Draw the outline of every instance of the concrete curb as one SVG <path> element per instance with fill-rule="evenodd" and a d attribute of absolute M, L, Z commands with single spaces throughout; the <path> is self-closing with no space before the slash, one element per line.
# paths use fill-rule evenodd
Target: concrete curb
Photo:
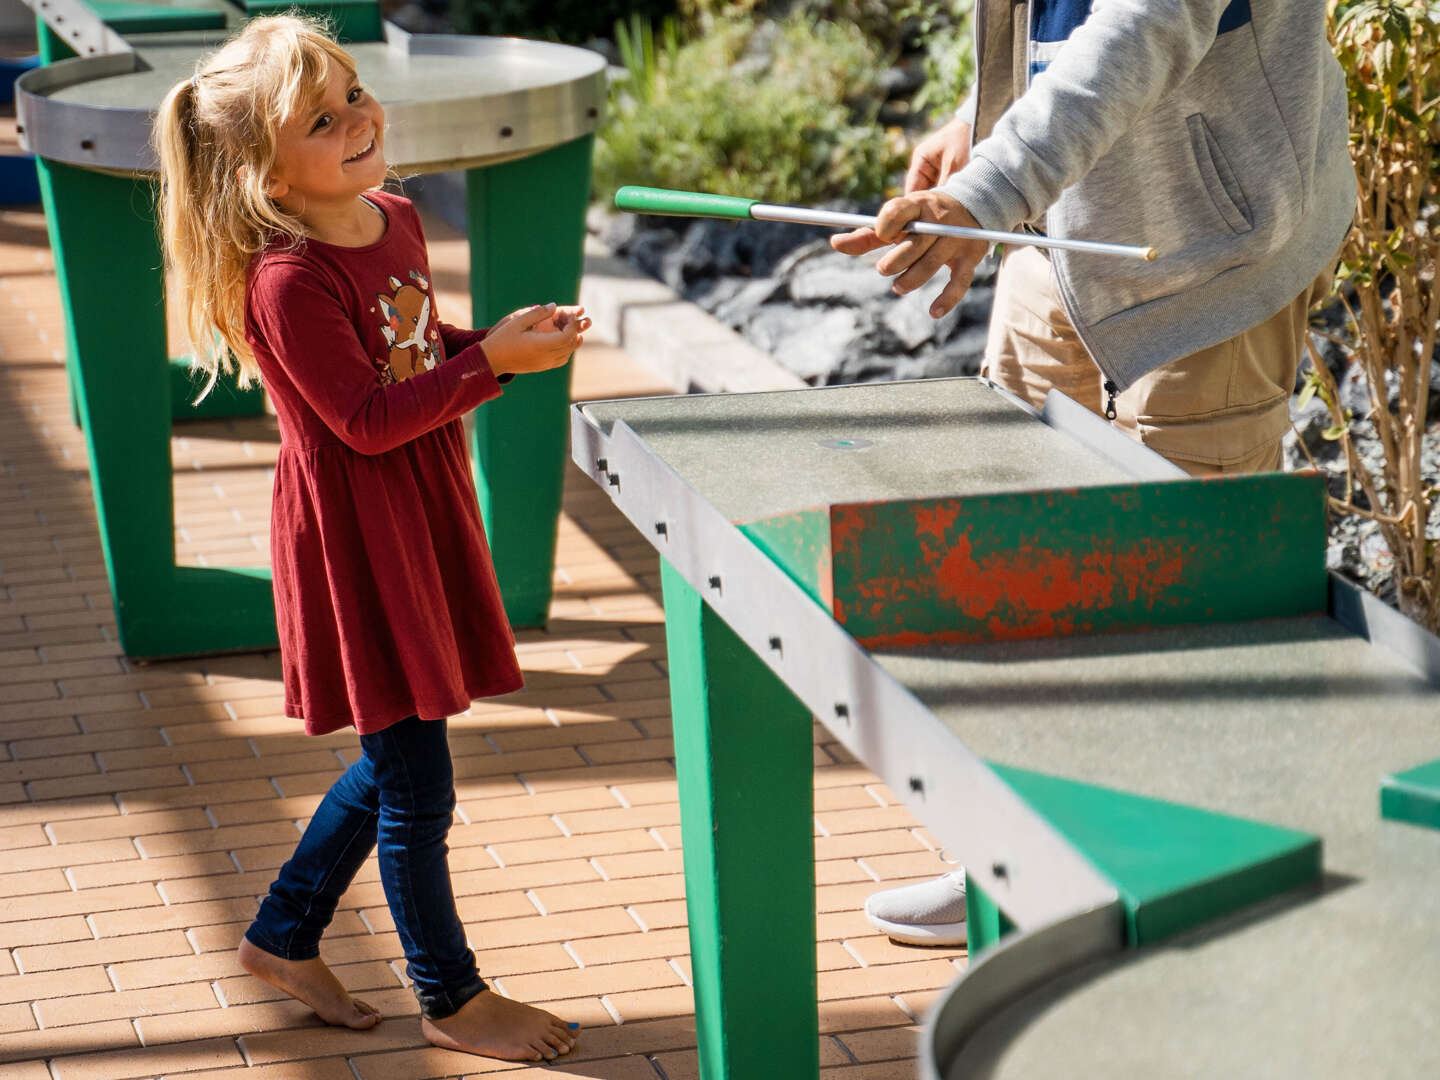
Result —
<path fill-rule="evenodd" d="M 580 298 L 599 336 L 623 349 L 633 359 L 651 369 L 683 392 L 750 392 L 804 388 L 808 384 L 698 306 L 683 299 L 662 282 L 652 279 L 621 257 L 614 255 L 593 236 L 587 236 Z"/>
<path fill-rule="evenodd" d="M 587 233 L 580 299 L 594 323 L 592 332 L 601 340 L 614 344 L 682 392 L 752 392 L 803 388 L 808 384 L 698 306 L 685 300 L 663 283 L 649 277 Z M 464 172 L 432 173 L 406 181 L 407 194 L 461 233 L 467 228 Z"/>

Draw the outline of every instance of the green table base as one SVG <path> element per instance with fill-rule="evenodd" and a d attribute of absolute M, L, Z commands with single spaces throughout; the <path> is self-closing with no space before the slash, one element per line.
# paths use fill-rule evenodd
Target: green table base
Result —
<path fill-rule="evenodd" d="M 68 354 L 75 374 L 73 386 L 86 439 L 101 538 L 123 648 L 129 656 L 149 657 L 272 647 L 277 641 L 268 571 L 175 566 L 171 436 L 172 372 L 166 358 L 166 323 L 158 241 L 152 213 L 154 188 L 149 182 L 116 178 L 41 160 L 37 162 L 66 320 Z"/>
<path fill-rule="evenodd" d="M 816 1077 L 819 1069 L 813 816 L 813 743 L 811 714 L 668 563 L 661 559 L 700 1070 L 703 1080 Z"/>
<path fill-rule="evenodd" d="M 567 456 L 571 364 L 512 381 L 500 399 L 476 410 L 473 445 L 479 500 L 507 613 L 513 627 L 534 627 L 546 624 L 553 587 L 554 560 Z M 588 203 L 593 136 L 587 136 L 530 157 L 467 173 L 468 227 L 471 257 L 470 280 L 475 325 L 490 325 L 512 310 L 538 303 L 574 304 L 578 298 L 583 265 L 584 216 Z"/>

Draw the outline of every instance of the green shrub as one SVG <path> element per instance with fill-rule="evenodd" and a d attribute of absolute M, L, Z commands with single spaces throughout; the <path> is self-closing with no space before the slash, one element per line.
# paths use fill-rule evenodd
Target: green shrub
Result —
<path fill-rule="evenodd" d="M 450 11 L 455 28 L 462 33 L 524 37 L 578 44 L 600 37 L 609 36 L 617 19 L 633 14 L 649 18 L 661 18 L 676 12 L 676 0 L 547 0 L 543 4 L 529 0 L 452 0 Z"/>
<path fill-rule="evenodd" d="M 912 22 L 915 42 L 924 54 L 926 80 L 911 105 L 917 112 L 930 116 L 935 125 L 946 120 L 964 99 L 974 81 L 973 0 L 915 0 L 903 13 Z"/>
<path fill-rule="evenodd" d="M 1336 380 L 1323 361 L 1307 368 L 1300 404 L 1317 394 L 1329 408 L 1333 424 L 1324 437 L 1340 441 L 1347 467 L 1345 498 L 1331 500 L 1332 511 L 1373 519 L 1393 556 L 1399 609 L 1434 632 L 1440 632 L 1440 545 L 1427 533 L 1440 505 L 1440 487 L 1424 468 L 1424 447 L 1431 392 L 1431 370 L 1440 337 L 1440 153 L 1440 4 L 1433 0 L 1328 0 L 1332 46 L 1347 74 L 1351 155 L 1359 181 L 1356 218 L 1342 248 L 1337 291 L 1348 321 L 1336 339 L 1365 377 L 1372 405 L 1366 418 L 1353 417 L 1342 405 Z M 1372 475 L 1359 455 L 1351 430 L 1358 418 L 1372 422 L 1383 455 L 1380 472 Z"/>
<path fill-rule="evenodd" d="M 619 186 L 634 184 L 746 196 L 776 203 L 811 203 L 840 198 L 865 200 L 882 194 L 888 180 L 904 163 L 890 137 L 874 123 L 882 97 L 877 80 L 886 63 L 856 27 L 815 20 L 801 12 L 778 22 L 756 22 L 747 17 L 716 18 L 702 38 L 682 45 L 673 30 L 661 36 L 668 44 L 657 49 L 647 26 L 637 20 L 617 30 L 629 75 L 612 88 L 610 115 L 597 143 L 595 170 L 596 196 L 607 201 Z"/>

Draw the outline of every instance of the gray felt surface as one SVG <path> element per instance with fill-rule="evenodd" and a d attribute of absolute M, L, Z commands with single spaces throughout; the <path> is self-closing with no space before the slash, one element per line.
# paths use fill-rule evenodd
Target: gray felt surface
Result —
<path fill-rule="evenodd" d="M 1018 1008 L 988 1031 L 984 1045 L 999 1077 L 1401 1077 L 1440 1073 L 1440 832 L 1379 820 L 1378 793 L 1381 774 L 1440 757 L 1440 700 L 1431 686 L 1326 617 L 1041 642 L 930 649 L 880 655 L 881 665 L 918 693 L 972 750 L 992 760 L 1315 832 L 1323 837 L 1327 886 L 1319 896 L 1292 896 L 1092 970 Z"/>
<path fill-rule="evenodd" d="M 622 418 L 654 451 L 733 522 L 824 504 L 1125 483 L 1126 475 L 971 378 L 738 395 L 710 395 L 597 403 L 583 406 L 585 413 L 606 429 Z M 820 445 L 845 440 L 872 443 L 858 450 Z"/>

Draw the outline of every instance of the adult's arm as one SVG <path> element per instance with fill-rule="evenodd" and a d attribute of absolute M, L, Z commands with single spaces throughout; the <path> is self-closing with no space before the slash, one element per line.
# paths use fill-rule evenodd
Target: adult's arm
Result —
<path fill-rule="evenodd" d="M 1156 103 L 1194 71 L 1214 43 L 1220 19 L 1230 0 L 1095 0 L 1089 18 L 1071 34 L 1050 63 L 1002 116 L 989 136 L 973 146 L 969 163 L 939 188 L 960 202 L 983 228 L 1009 230 L 1042 214 L 1066 188 L 1083 178 L 1101 157 Z"/>

